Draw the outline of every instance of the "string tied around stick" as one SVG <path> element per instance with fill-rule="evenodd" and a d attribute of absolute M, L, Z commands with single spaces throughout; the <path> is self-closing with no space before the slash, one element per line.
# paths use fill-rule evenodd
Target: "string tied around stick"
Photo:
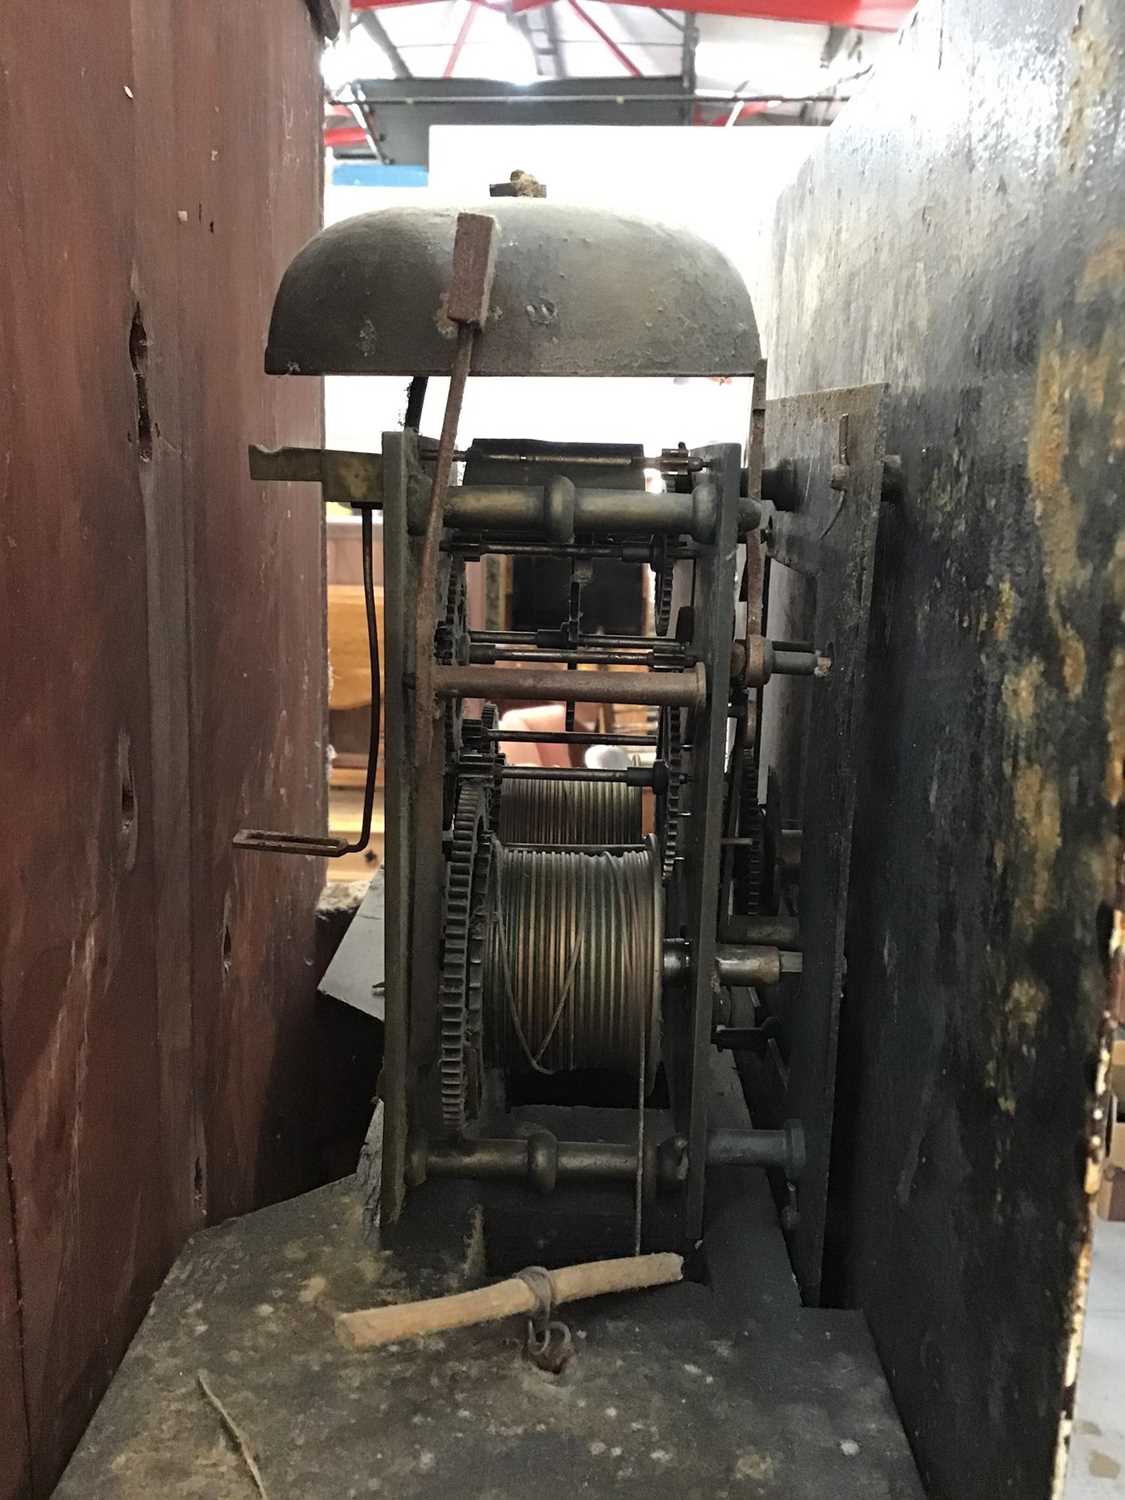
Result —
<path fill-rule="evenodd" d="M 536 1305 L 527 1321 L 525 1343 L 525 1356 L 539 1368 L 551 1374 L 560 1375 L 576 1353 L 570 1330 L 566 1323 L 552 1317 L 555 1304 L 555 1289 L 551 1274 L 545 1267 L 536 1265 L 525 1268 L 516 1274 L 516 1278 L 526 1285 L 536 1300 Z"/>

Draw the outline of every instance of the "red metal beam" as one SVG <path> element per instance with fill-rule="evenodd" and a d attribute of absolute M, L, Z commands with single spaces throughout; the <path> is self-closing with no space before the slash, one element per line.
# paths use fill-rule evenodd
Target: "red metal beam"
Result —
<path fill-rule="evenodd" d="M 442 75 L 446 80 L 452 77 L 458 61 L 477 13 L 477 8 L 475 4 L 470 3 L 456 38 L 453 44 Z"/>
<path fill-rule="evenodd" d="M 326 146 L 337 146 L 369 143 L 369 136 L 365 129 L 357 125 L 341 125 L 337 126 L 327 126 L 324 132 L 324 141 Z"/>
<path fill-rule="evenodd" d="M 898 30 L 914 8 L 917 0 L 676 0 L 675 9 L 750 18 L 770 19 L 822 25 L 839 25 L 879 31 Z M 385 8 L 389 6 L 422 3 L 426 0 L 352 0 L 352 9 L 356 11 Z M 553 0 L 512 0 L 512 11 L 523 12 L 539 8 Z M 656 8 L 657 0 L 617 0 L 644 8 Z"/>
<path fill-rule="evenodd" d="M 554 3 L 554 0 L 512 0 L 511 4 L 502 3 L 498 0 L 474 0 L 474 3 L 481 4 L 488 8 L 502 11 L 506 14 L 512 11 L 520 13 L 540 8 Z M 351 10 L 355 11 L 372 10 L 415 4 L 430 3 L 430 0 L 352 0 Z M 651 0 L 654 5 L 657 0 Z"/>
<path fill-rule="evenodd" d="M 915 7 L 916 0 L 675 0 L 675 8 L 699 13 L 851 27 L 882 31 L 897 31 Z M 616 0 L 614 2 L 654 8 L 654 0 Z"/>
<path fill-rule="evenodd" d="M 632 61 L 622 49 L 580 4 L 578 0 L 568 0 L 571 8 L 595 35 L 599 38 L 614 57 L 630 75 L 638 78 L 643 76 L 641 69 Z"/>

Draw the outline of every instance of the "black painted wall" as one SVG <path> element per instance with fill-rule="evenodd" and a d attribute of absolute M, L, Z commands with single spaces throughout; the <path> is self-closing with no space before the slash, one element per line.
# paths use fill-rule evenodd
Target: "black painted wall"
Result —
<path fill-rule="evenodd" d="M 1125 539 L 1123 535 L 1125 303 L 1125 6 L 1111 0 L 925 0 L 879 78 L 841 118 L 778 207 L 770 358 L 772 395 L 883 379 L 892 386 L 887 448 L 905 459 L 906 500 L 882 509 L 864 762 L 857 812 L 828 1274 L 829 1297 L 864 1306 L 927 1485 L 947 1500 L 1035 1499 L 1052 1492 L 1074 1387 L 1073 1324 L 1088 1259 L 1093 1113 L 1105 1007 L 1105 948 L 1125 745 Z"/>

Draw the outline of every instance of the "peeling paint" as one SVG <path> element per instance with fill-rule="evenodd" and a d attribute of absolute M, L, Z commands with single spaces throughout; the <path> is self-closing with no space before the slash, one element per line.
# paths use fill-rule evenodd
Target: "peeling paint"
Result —
<path fill-rule="evenodd" d="M 1061 139 L 1063 167 L 1070 173 L 1076 173 L 1081 165 L 1098 117 L 1098 111 L 1115 75 L 1113 50 L 1101 32 L 1105 22 L 1099 17 L 1100 5 L 1081 5 L 1071 36 L 1074 66 L 1068 92 L 1065 121 Z"/>
<path fill-rule="evenodd" d="M 1072 1419 L 1067 1415 L 1063 1415 L 1060 1420 L 1056 1443 L 1055 1457 L 1052 1477 L 1051 1500 L 1062 1500 L 1065 1491 L 1067 1464 L 1073 1424 Z"/>
<path fill-rule="evenodd" d="M 992 624 L 992 631 L 996 640 L 1001 643 L 1007 640 L 1019 602 L 1011 579 L 1005 576 L 1001 578 L 996 588 L 996 604 Z"/>
<path fill-rule="evenodd" d="M 1108 442 L 1125 447 L 1125 416 L 1118 398 L 1119 371 L 1122 363 L 1120 325 L 1110 322 L 1097 348 L 1063 347 L 1061 323 L 1056 325 L 1043 344 L 1039 358 L 1033 415 L 1028 444 L 1028 468 L 1036 523 L 1040 536 L 1048 610 L 1057 637 L 1062 684 L 1071 702 L 1080 699 L 1087 680 L 1087 649 L 1077 630 L 1065 619 L 1064 610 L 1088 587 L 1093 569 L 1080 557 L 1080 541 L 1086 522 L 1085 510 L 1072 491 L 1066 476 L 1073 423 L 1113 411 Z M 1125 288 L 1125 236 L 1115 235 L 1106 240 L 1088 259 L 1083 278 L 1080 301 L 1114 285 Z M 1118 570 L 1116 554 L 1110 563 L 1112 581 Z"/>
<path fill-rule="evenodd" d="M 1023 833 L 1028 858 L 1026 868 L 1021 871 L 1021 888 L 1017 897 L 1015 916 L 1017 925 L 1029 930 L 1046 910 L 1054 861 L 1059 847 L 1061 815 L 1058 787 L 1037 763 L 1021 766 L 1015 777 L 1013 787 L 1014 810 Z"/>
<path fill-rule="evenodd" d="M 1063 1383 L 1063 1399 L 1057 1435 L 1051 1500 L 1061 1500 L 1065 1489 L 1066 1471 L 1073 1426 L 1072 1411 L 1082 1345 L 1092 1260 L 1095 1206 L 1105 1157 L 1105 1141 L 1095 1122 L 1108 1090 L 1111 1059 L 1112 1021 L 1107 1011 L 1103 1016 L 1096 1078 L 1091 1098 L 1086 1167 L 1083 1184 L 1087 1206 L 1083 1240 L 1079 1248 L 1070 1297 L 1068 1338 Z"/>
<path fill-rule="evenodd" d="M 1114 602 L 1125 612 L 1125 530 L 1117 538 L 1112 556 L 1107 566 L 1107 572 L 1109 583 L 1109 593 Z M 1125 413 L 1125 402 L 1122 409 Z"/>
<path fill-rule="evenodd" d="M 1047 991 L 1037 980 L 1024 976 L 1014 981 L 1009 990 L 1008 1015 L 1018 1030 L 1026 1036 L 1034 1032 L 1048 1001 Z"/>
<path fill-rule="evenodd" d="M 1039 360 L 1033 415 L 1028 444 L 1028 471 L 1031 482 L 1035 517 L 1043 545 L 1044 575 L 1052 611 L 1057 611 L 1061 595 L 1088 582 L 1089 570 L 1079 558 L 1078 537 L 1083 512 L 1065 480 L 1064 465 L 1069 452 L 1069 424 L 1071 396 L 1082 368 L 1083 353 L 1061 350 L 1062 328 L 1058 324 L 1045 341 Z"/>
<path fill-rule="evenodd" d="M 1062 665 L 1062 675 L 1067 694 L 1071 701 L 1077 700 L 1080 696 L 1086 680 L 1086 658 L 1085 649 L 1077 632 L 1070 625 L 1058 624 L 1058 634 Z"/>
<path fill-rule="evenodd" d="M 1020 669 L 1006 676 L 1002 688 L 1003 701 L 1009 717 L 1018 729 L 1026 731 L 1032 728 L 1035 722 L 1036 700 L 1043 680 L 1043 663 L 1034 657 Z"/>
<path fill-rule="evenodd" d="M 1125 228 L 1109 234 L 1088 258 L 1078 288 L 1078 301 L 1087 303 L 1103 291 L 1115 287 L 1119 290 L 1125 286 Z"/>
<path fill-rule="evenodd" d="M 447 309 L 447 293 L 442 293 L 439 304 L 434 312 L 433 319 L 436 329 L 443 338 L 451 341 L 456 339 L 457 333 L 457 324 L 449 317 Z"/>
<path fill-rule="evenodd" d="M 1086 1306 L 1090 1268 L 1092 1259 L 1092 1238 L 1088 1238 L 1081 1248 L 1076 1270 L 1075 1291 L 1071 1312 L 1071 1336 L 1068 1346 L 1064 1378 L 1066 1387 L 1071 1387 L 1077 1382 L 1082 1335 Z"/>
<path fill-rule="evenodd" d="M 1125 800 L 1125 647 L 1118 646 L 1114 649 L 1107 672 L 1104 701 L 1104 714 L 1108 739 L 1105 781 L 1105 796 L 1114 806 Z"/>

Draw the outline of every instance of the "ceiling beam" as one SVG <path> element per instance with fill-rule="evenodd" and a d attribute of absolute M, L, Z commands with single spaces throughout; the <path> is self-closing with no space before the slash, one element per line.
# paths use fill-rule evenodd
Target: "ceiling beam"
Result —
<path fill-rule="evenodd" d="M 413 74 L 399 50 L 391 40 L 384 26 L 372 9 L 359 11 L 353 6 L 356 25 L 363 28 L 384 54 L 396 78 L 411 78 Z"/>
<path fill-rule="evenodd" d="M 688 12 L 798 22 L 820 25 L 840 25 L 854 28 L 881 31 L 897 31 L 914 9 L 916 0 L 677 0 L 676 8 Z M 426 0 L 351 0 L 354 13 L 396 5 L 422 3 Z M 550 0 L 511 0 L 511 9 L 517 13 L 538 8 Z M 650 0 L 619 0 L 619 2 L 657 10 Z"/>
<path fill-rule="evenodd" d="M 559 79 L 567 77 L 565 61 L 560 44 L 553 0 L 540 8 L 542 27 L 535 26 L 530 18 L 530 12 L 507 10 L 507 20 L 522 36 L 533 53 L 538 76 Z"/>
<path fill-rule="evenodd" d="M 915 7 L 916 0 L 678 0 L 676 8 L 689 12 L 806 23 L 820 25 L 837 25 L 870 30 L 897 31 Z M 650 0 L 615 0 L 649 9 L 655 9 Z M 514 0 L 518 10 L 520 0 Z"/>
<path fill-rule="evenodd" d="M 638 78 L 643 76 L 642 71 L 614 40 L 582 6 L 578 0 L 567 0 L 571 8 L 575 13 L 598 38 L 629 75 Z"/>
<path fill-rule="evenodd" d="M 544 8 L 543 12 L 544 30 L 549 50 L 554 62 L 556 78 L 565 78 L 567 74 L 565 59 L 560 43 L 557 20 L 553 2 Z"/>
<path fill-rule="evenodd" d="M 829 28 L 821 56 L 821 66 L 827 68 L 834 62 L 849 34 L 849 27 L 832 24 Z"/>
<path fill-rule="evenodd" d="M 442 75 L 445 80 L 452 77 L 471 28 L 477 13 L 477 6 L 470 1 L 469 5 L 456 38 L 453 43 Z"/>
<path fill-rule="evenodd" d="M 686 93 L 694 94 L 697 86 L 696 54 L 699 38 L 699 25 L 693 14 L 685 11 L 682 29 L 681 58 L 681 76 Z"/>

